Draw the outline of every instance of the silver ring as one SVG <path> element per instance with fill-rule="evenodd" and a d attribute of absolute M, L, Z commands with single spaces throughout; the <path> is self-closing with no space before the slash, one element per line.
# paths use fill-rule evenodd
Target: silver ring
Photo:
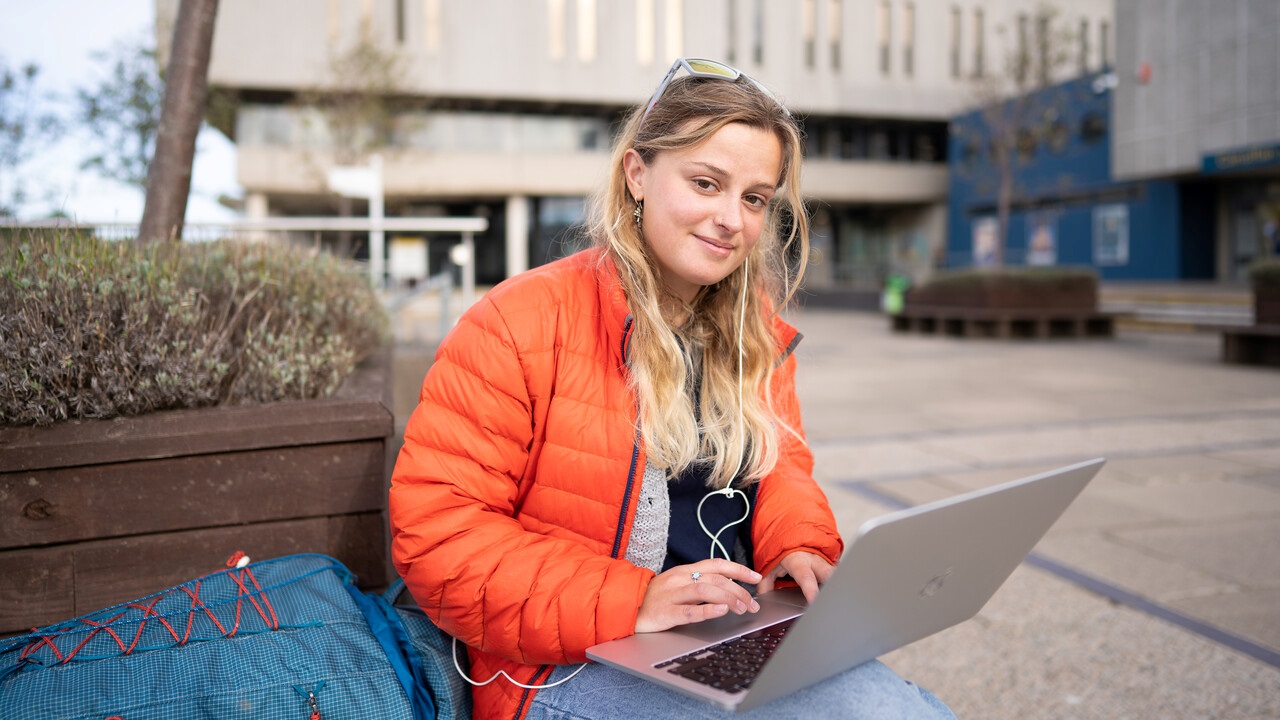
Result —
<path fill-rule="evenodd" d="M 702 573 L 698 571 L 694 571 L 691 575 L 693 583 L 698 583 L 702 577 Z"/>

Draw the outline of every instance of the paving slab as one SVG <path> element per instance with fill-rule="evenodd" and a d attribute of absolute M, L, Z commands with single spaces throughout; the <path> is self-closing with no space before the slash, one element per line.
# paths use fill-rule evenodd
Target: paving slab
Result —
<path fill-rule="evenodd" d="M 1166 553 L 1155 553 L 1146 548 L 1129 544 L 1101 534 L 1051 533 L 1036 547 L 1037 552 L 1074 568 L 1085 568 L 1095 577 L 1121 587 L 1141 588 L 1145 597 L 1162 602 L 1171 602 L 1188 598 L 1240 591 L 1240 586 L 1229 578 L 1199 570 L 1176 558 L 1170 559 Z"/>
<path fill-rule="evenodd" d="M 1280 588 L 1280 530 L 1273 515 L 1259 518 L 1214 523 L 1182 524 L 1170 527 L 1134 529 L 1114 532 L 1116 537 L 1128 543 L 1167 558 L 1174 558 L 1187 565 L 1230 580 L 1242 586 L 1262 588 Z"/>
<path fill-rule="evenodd" d="M 1280 606 L 1280 587 L 1209 595 L 1170 602 L 1171 606 L 1194 616 L 1202 617 L 1214 624 L 1271 647 L 1280 647 L 1280 626 L 1276 622 L 1276 608 Z M 1280 685 L 1276 689 L 1280 694 Z"/>
<path fill-rule="evenodd" d="M 1254 484 L 1223 480 L 1208 479 L 1202 482 L 1190 482 L 1173 485 L 1123 486 L 1111 485 L 1094 489 L 1092 494 L 1105 500 L 1169 518 L 1194 522 L 1238 519 L 1261 515 L 1271 516 L 1280 515 L 1280 491 Z"/>

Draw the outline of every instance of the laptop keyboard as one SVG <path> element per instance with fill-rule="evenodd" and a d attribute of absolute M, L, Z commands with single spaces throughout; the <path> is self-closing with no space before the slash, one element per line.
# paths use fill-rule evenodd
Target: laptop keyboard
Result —
<path fill-rule="evenodd" d="M 795 619 L 793 618 L 699 650 L 690 654 L 656 664 L 655 668 L 667 668 L 670 673 L 731 693 L 737 693 L 749 688 L 760 670 L 776 649 Z"/>

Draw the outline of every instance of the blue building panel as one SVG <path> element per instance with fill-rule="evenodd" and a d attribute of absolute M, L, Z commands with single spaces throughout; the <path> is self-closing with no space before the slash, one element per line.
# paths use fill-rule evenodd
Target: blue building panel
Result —
<path fill-rule="evenodd" d="M 1016 106 L 1012 101 L 992 112 L 974 111 L 955 118 L 950 124 L 948 235 L 947 267 L 981 266 L 994 239 L 1000 173 L 993 159 L 991 126 L 1019 128 L 1019 144 L 1011 163 L 1012 190 L 1004 257 L 1006 265 L 1093 266 L 1103 279 L 1162 280 L 1212 276 L 1212 266 L 1206 267 L 1205 254 L 1194 248 L 1184 248 L 1180 232 L 1179 185 L 1174 181 L 1114 182 L 1111 178 L 1111 92 L 1093 92 L 1094 76 L 1088 76 L 1033 93 Z M 1184 259 L 1193 259 L 1190 267 L 1182 267 Z"/>

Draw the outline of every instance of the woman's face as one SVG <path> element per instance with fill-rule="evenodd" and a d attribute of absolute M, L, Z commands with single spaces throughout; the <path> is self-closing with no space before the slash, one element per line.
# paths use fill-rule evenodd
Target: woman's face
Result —
<path fill-rule="evenodd" d="M 689 303 L 702 287 L 721 281 L 739 267 L 752 250 L 763 230 L 767 205 L 776 192 L 782 165 L 782 146 L 775 133 L 738 123 L 729 123 L 696 147 L 660 152 L 647 165 L 636 150 L 629 150 L 622 160 L 631 195 L 643 203 L 643 236 L 657 263 L 662 283 L 674 294 Z"/>

